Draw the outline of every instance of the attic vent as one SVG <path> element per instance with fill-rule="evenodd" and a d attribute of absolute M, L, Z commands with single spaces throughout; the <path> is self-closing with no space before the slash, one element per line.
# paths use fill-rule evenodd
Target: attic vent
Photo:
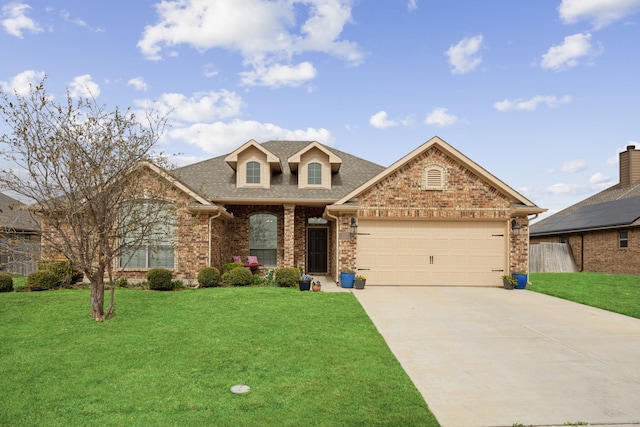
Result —
<path fill-rule="evenodd" d="M 426 190 L 443 190 L 445 186 L 446 179 L 446 172 L 444 168 L 438 165 L 428 165 L 424 171 L 423 183 L 422 187 Z"/>

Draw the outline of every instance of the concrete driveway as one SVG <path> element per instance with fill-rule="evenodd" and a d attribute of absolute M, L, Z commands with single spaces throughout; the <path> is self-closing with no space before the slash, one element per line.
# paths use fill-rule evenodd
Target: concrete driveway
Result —
<path fill-rule="evenodd" d="M 539 426 L 558 426 L 568 423 L 586 422 L 590 425 L 640 425 L 640 320 L 524 290 L 509 291 L 499 288 L 447 287 L 398 287 L 368 286 L 363 290 L 353 290 L 356 296 L 416 386 L 443 427 L 477 426 L 512 426 L 516 423 Z"/>

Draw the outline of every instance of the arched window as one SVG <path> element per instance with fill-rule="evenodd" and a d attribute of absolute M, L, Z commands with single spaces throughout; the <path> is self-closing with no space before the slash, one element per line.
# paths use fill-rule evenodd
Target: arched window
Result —
<path fill-rule="evenodd" d="M 246 168 L 246 184 L 260 184 L 260 163 L 253 161 L 247 163 Z"/>
<path fill-rule="evenodd" d="M 322 167 L 320 163 L 315 162 L 308 164 L 308 185 L 322 185 Z"/>
<path fill-rule="evenodd" d="M 250 254 L 258 257 L 258 260 L 265 266 L 277 266 L 277 216 L 272 214 L 255 214 L 250 217 L 250 229 L 249 234 Z"/>
<path fill-rule="evenodd" d="M 123 221 L 121 225 L 121 233 L 122 249 L 119 263 L 121 268 L 151 268 L 160 267 L 170 269 L 174 268 L 175 214 L 175 207 L 170 203 L 154 200 L 146 200 L 123 206 Z"/>

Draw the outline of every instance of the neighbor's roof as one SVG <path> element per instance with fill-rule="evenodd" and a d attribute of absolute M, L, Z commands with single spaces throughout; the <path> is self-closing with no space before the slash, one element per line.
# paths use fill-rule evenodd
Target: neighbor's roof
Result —
<path fill-rule="evenodd" d="M 630 186 L 622 187 L 618 184 L 592 196 L 532 225 L 530 229 L 530 235 L 536 235 L 555 234 L 631 226 L 640 226 L 640 180 Z"/>
<path fill-rule="evenodd" d="M 225 161 L 226 155 L 215 157 L 201 162 L 176 169 L 170 173 L 194 191 L 211 201 L 218 203 L 262 203 L 292 201 L 326 203 L 336 201 L 386 168 L 384 167 L 333 148 L 320 144 L 327 151 L 335 154 L 342 162 L 339 173 L 332 174 L 332 180 L 331 189 L 309 188 L 298 188 L 297 174 L 293 174 L 287 164 L 288 159 L 315 141 L 270 141 L 260 144 L 267 150 L 279 158 L 282 165 L 281 171 L 272 173 L 270 189 L 236 187 L 236 173 L 230 165 Z"/>
<path fill-rule="evenodd" d="M 26 205 L 15 199 L 0 192 L 0 228 L 17 231 L 40 232 L 40 225 L 34 220 L 29 212 L 23 209 Z"/>

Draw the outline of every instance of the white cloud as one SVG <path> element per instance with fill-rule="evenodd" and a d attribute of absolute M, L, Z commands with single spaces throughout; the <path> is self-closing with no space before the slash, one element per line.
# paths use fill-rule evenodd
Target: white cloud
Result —
<path fill-rule="evenodd" d="M 563 0 L 558 8 L 561 19 L 567 24 L 573 24 L 582 20 L 587 20 L 591 21 L 595 29 L 599 29 L 636 12 L 640 7 L 640 0 Z"/>
<path fill-rule="evenodd" d="M 453 125 L 459 121 L 458 116 L 447 114 L 448 108 L 435 108 L 432 112 L 428 114 L 425 120 L 425 123 L 430 125 L 447 126 Z"/>
<path fill-rule="evenodd" d="M 137 77 L 129 80 L 127 83 L 128 86 L 133 86 L 136 90 L 141 91 L 146 91 L 148 90 L 148 86 L 147 84 L 142 77 Z"/>
<path fill-rule="evenodd" d="M 523 111 L 534 111 L 540 104 L 544 104 L 549 108 L 554 108 L 560 104 L 570 103 L 572 100 L 571 96 L 564 96 L 559 98 L 555 96 L 545 96 L 539 95 L 527 100 L 522 100 L 520 99 L 499 101 L 494 103 L 494 107 L 499 111 L 503 112 L 516 110 Z"/>
<path fill-rule="evenodd" d="M 91 75 L 88 74 L 84 75 L 75 77 L 73 81 L 69 85 L 69 93 L 72 98 L 98 98 L 100 94 L 100 88 L 98 84 L 92 81 Z"/>
<path fill-rule="evenodd" d="M 200 123 L 185 127 L 172 129 L 166 134 L 166 138 L 195 145 L 206 152 L 215 155 L 223 154 L 232 151 L 240 144 L 252 139 L 259 141 L 276 140 L 314 140 L 327 145 L 334 145 L 335 139 L 327 129 L 321 128 L 317 129 L 313 128 L 291 130 L 282 128 L 274 124 L 255 121 L 234 120 L 230 122 L 217 122 L 209 124 Z"/>
<path fill-rule="evenodd" d="M 611 183 L 610 177 L 607 176 L 602 173 L 598 172 L 594 174 L 593 174 L 589 180 L 589 184 L 594 185 L 599 185 L 603 184 L 610 185 Z"/>
<path fill-rule="evenodd" d="M 2 16 L 1 23 L 6 32 L 10 35 L 17 37 L 22 38 L 22 32 L 25 31 L 36 33 L 43 31 L 41 27 L 34 21 L 30 18 L 26 16 L 27 12 L 32 8 L 29 5 L 20 3 L 10 3 L 2 7 Z"/>
<path fill-rule="evenodd" d="M 478 53 L 482 46 L 483 38 L 482 34 L 476 36 L 462 39 L 459 43 L 451 46 L 445 53 L 449 59 L 449 63 L 452 68 L 452 73 L 457 74 L 465 74 L 472 71 L 482 62 L 482 58 Z"/>
<path fill-rule="evenodd" d="M 267 67 L 258 65 L 254 70 L 240 73 L 242 84 L 252 86 L 267 86 L 274 87 L 287 86 L 296 87 L 316 77 L 316 70 L 311 63 L 305 61 L 295 66 L 277 64 Z"/>
<path fill-rule="evenodd" d="M 137 100 L 135 104 L 142 108 L 149 108 L 163 116 L 168 114 L 172 121 L 195 123 L 199 122 L 216 120 L 233 117 L 240 114 L 243 103 L 242 98 L 234 92 L 222 90 L 219 93 L 214 91 L 195 93 L 192 97 L 188 97 L 182 94 L 176 93 L 165 93 L 161 95 L 159 99 L 155 101 L 147 100 Z"/>
<path fill-rule="evenodd" d="M 384 111 L 380 111 L 369 118 L 369 123 L 374 127 L 380 129 L 384 129 L 390 127 L 396 126 L 399 124 L 395 121 L 388 119 L 388 114 Z"/>
<path fill-rule="evenodd" d="M 217 48 L 240 52 L 245 66 L 251 67 L 255 71 L 241 74 L 249 83 L 256 82 L 263 84 L 273 81 L 278 85 L 298 85 L 301 79 L 308 79 L 313 67 L 307 62 L 294 67 L 284 65 L 279 70 L 275 64 L 288 63 L 294 55 L 309 52 L 322 52 L 344 60 L 351 65 L 359 65 L 365 56 L 356 43 L 340 39 L 344 26 L 351 21 L 351 0 L 296 0 L 284 1 L 250 0 L 183 0 L 179 1 L 164 1 L 156 5 L 158 20 L 156 24 L 147 26 L 137 46 L 147 59 L 157 60 L 162 58 L 164 50 L 183 44 L 189 45 L 200 51 Z M 275 72 L 276 76 L 264 76 L 264 70 Z M 306 21 L 299 23 L 295 19 L 301 16 L 307 17 Z M 292 79 L 291 83 L 286 82 L 287 76 Z"/>
<path fill-rule="evenodd" d="M 410 11 L 414 10 L 418 8 L 417 0 L 409 0 L 408 4 L 407 5 L 407 9 Z"/>
<path fill-rule="evenodd" d="M 0 86 L 5 91 L 13 93 L 15 91 L 19 95 L 24 96 L 29 94 L 32 86 L 34 87 L 41 83 L 46 76 L 44 72 L 40 71 L 29 70 L 18 74 L 12 78 L 9 82 L 0 82 Z"/>
<path fill-rule="evenodd" d="M 587 165 L 585 161 L 580 159 L 576 159 L 578 160 L 573 160 L 565 163 L 560 166 L 559 171 L 561 172 L 565 172 L 574 173 L 579 172 L 585 169 Z"/>
<path fill-rule="evenodd" d="M 590 33 L 579 33 L 565 37 L 563 43 L 559 45 L 551 47 L 546 54 L 542 55 L 541 68 L 560 71 L 574 67 L 579 64 L 580 60 L 586 57 L 591 57 L 599 55 L 602 51 L 602 49 L 595 50 L 592 46 Z"/>

